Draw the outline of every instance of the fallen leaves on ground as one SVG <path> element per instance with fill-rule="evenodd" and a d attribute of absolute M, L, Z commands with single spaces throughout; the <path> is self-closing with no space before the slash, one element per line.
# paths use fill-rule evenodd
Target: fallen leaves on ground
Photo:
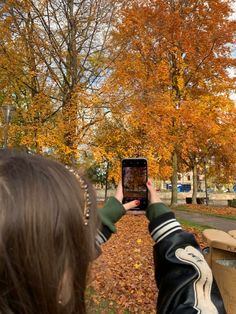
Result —
<path fill-rule="evenodd" d="M 110 304 L 113 309 L 116 304 L 116 311 L 112 312 L 107 307 L 107 311 L 104 310 L 100 313 L 136 313 L 142 314 L 149 313 L 149 314 L 156 313 L 156 301 L 158 293 L 154 279 L 153 256 L 153 241 L 148 232 L 148 221 L 144 215 L 125 215 L 117 224 L 117 232 L 102 248 L 103 253 L 95 262 L 92 268 L 90 282 L 90 286 L 97 292 L 92 296 L 94 305 L 101 303 L 104 300 L 109 300 L 108 307 Z M 194 228 L 186 228 L 186 230 L 194 233 L 201 246 L 206 246 L 201 234 Z"/>
<path fill-rule="evenodd" d="M 230 207 L 215 207 L 193 204 L 186 204 L 185 207 L 186 207 L 190 210 L 195 211 L 193 212 L 207 213 L 216 215 L 229 216 L 236 216 L 236 208 Z"/>

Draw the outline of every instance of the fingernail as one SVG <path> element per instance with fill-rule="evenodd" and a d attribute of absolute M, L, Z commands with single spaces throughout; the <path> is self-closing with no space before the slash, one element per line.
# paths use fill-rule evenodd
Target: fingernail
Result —
<path fill-rule="evenodd" d="M 139 200 L 135 200 L 135 204 L 138 205 L 140 204 L 140 201 Z"/>

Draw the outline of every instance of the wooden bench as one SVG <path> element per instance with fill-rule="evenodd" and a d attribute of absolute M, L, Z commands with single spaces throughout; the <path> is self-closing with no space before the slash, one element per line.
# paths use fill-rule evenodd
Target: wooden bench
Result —
<path fill-rule="evenodd" d="M 236 230 L 232 230 L 228 232 L 230 235 L 236 239 Z"/>
<path fill-rule="evenodd" d="M 223 298 L 227 314 L 235 314 L 236 312 L 236 252 L 236 230 L 232 230 L 227 233 L 223 231 L 214 229 L 207 229 L 203 231 L 204 238 L 205 237 L 209 247 L 209 253 L 205 257 L 208 263 L 211 268 Z"/>

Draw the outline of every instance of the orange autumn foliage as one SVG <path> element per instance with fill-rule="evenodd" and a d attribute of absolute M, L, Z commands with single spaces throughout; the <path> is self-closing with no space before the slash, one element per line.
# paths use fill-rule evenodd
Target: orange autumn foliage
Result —
<path fill-rule="evenodd" d="M 226 2 L 218 1 L 206 1 L 202 2 L 190 1 L 175 1 L 151 0 L 147 1 L 130 1 L 123 8 L 113 34 L 111 49 L 117 57 L 112 67 L 112 71 L 106 85 L 105 90 L 111 101 L 111 111 L 113 115 L 126 115 L 131 129 L 139 126 L 141 133 L 146 135 L 139 139 L 144 147 L 148 141 L 151 147 L 155 147 L 156 161 L 163 170 L 170 169 L 174 153 L 179 160 L 178 167 L 172 168 L 172 173 L 181 168 L 181 160 L 194 156 L 195 151 L 201 151 L 201 156 L 206 155 L 209 148 L 209 142 L 214 143 L 214 147 L 220 146 L 218 142 L 231 143 L 231 135 L 235 133 L 234 122 L 234 107 L 229 98 L 230 93 L 235 87 L 235 79 L 229 76 L 227 69 L 236 65 L 235 60 L 230 53 L 236 31 L 236 22 L 228 17 L 232 14 L 231 1 Z M 219 122 L 224 120 L 223 114 L 233 117 L 227 123 Z M 210 152 L 211 156 L 221 155 L 220 150 L 215 149 Z M 219 131 L 225 128 L 229 129 L 229 133 Z M 171 171 L 163 171 L 171 175 Z"/>

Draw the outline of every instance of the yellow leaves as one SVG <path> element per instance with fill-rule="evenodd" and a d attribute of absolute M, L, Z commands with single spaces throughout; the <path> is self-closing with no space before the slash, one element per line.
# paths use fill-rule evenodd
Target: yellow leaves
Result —
<path fill-rule="evenodd" d="M 140 238 L 139 237 L 136 241 L 136 243 L 138 246 L 139 247 L 135 247 L 134 250 L 133 250 L 136 262 L 133 264 L 133 268 L 137 270 L 141 268 L 143 264 L 142 263 L 140 260 L 141 258 L 142 251 L 143 247 L 142 249 L 143 240 Z"/>
<path fill-rule="evenodd" d="M 142 265 L 141 263 L 135 263 L 134 266 L 135 269 L 139 269 Z"/>
<path fill-rule="evenodd" d="M 164 180 L 168 180 L 171 177 L 172 173 L 172 169 L 171 165 L 167 165 L 165 164 L 161 166 L 159 170 L 159 173 L 162 179 L 163 178 Z"/>

